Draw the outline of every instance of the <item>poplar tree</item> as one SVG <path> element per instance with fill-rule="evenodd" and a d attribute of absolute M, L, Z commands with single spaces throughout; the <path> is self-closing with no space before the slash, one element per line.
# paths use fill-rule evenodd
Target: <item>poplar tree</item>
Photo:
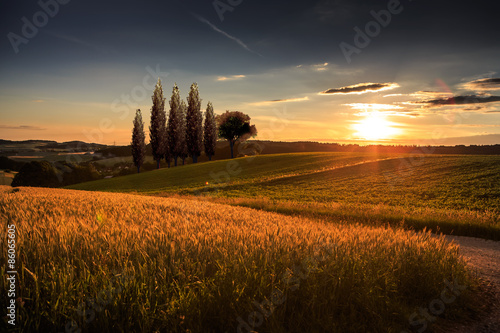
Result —
<path fill-rule="evenodd" d="M 163 96 L 163 91 L 161 81 L 158 77 L 157 85 L 156 84 L 152 98 L 153 105 L 151 109 L 151 120 L 149 129 L 150 133 L 150 141 L 154 160 L 157 162 L 157 168 L 160 169 L 160 163 L 161 159 L 165 157 L 166 151 L 166 116 L 164 108 L 165 104 L 165 99 Z"/>
<path fill-rule="evenodd" d="M 133 161 L 134 165 L 137 167 L 137 172 L 140 173 L 140 168 L 143 164 L 145 159 L 146 148 L 145 141 L 144 124 L 142 118 L 141 110 L 137 109 L 133 123 L 132 140 L 131 144 Z"/>
<path fill-rule="evenodd" d="M 167 127 L 168 145 L 171 154 L 174 160 L 174 165 L 177 166 L 177 162 L 180 152 L 180 137 L 181 133 L 180 124 L 182 115 L 180 109 L 181 105 L 181 101 L 179 89 L 176 83 L 172 91 L 172 95 L 169 102 L 170 106 L 170 111 L 169 111 Z"/>
<path fill-rule="evenodd" d="M 184 100 L 181 100 L 180 112 L 179 133 L 179 156 L 182 160 L 182 165 L 186 164 L 185 163 L 185 160 L 188 156 L 187 144 L 186 139 L 186 122 L 187 106 Z"/>
<path fill-rule="evenodd" d="M 203 130 L 202 125 L 203 119 L 201 111 L 201 99 L 199 98 L 199 94 L 198 87 L 197 83 L 193 83 L 191 86 L 188 98 L 187 97 L 188 103 L 186 119 L 186 138 L 188 154 L 192 157 L 193 163 L 197 163 L 197 159 L 200 155 L 202 150 L 202 146 Z"/>
<path fill-rule="evenodd" d="M 211 162 L 212 157 L 215 153 L 216 146 L 218 134 L 217 131 L 217 127 L 215 117 L 213 110 L 213 106 L 211 102 L 208 102 L 205 114 L 204 127 L 204 147 L 205 153 L 208 157 Z"/>

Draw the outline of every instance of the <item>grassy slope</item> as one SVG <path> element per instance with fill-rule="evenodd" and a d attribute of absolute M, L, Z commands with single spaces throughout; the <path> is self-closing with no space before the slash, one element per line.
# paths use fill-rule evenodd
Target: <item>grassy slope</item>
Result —
<path fill-rule="evenodd" d="M 186 165 L 168 169 L 164 169 L 123 177 L 73 185 L 69 188 L 76 189 L 106 191 L 154 193 L 165 192 L 175 193 L 180 190 L 188 190 L 203 189 L 208 181 L 210 186 L 216 183 L 241 184 L 249 184 L 255 181 L 260 181 L 265 177 L 273 177 L 288 175 L 294 175 L 321 170 L 326 167 L 342 166 L 368 160 L 374 160 L 381 157 L 377 155 L 342 153 L 299 153 L 291 154 L 265 155 L 254 157 L 237 158 L 231 161 L 226 160 Z"/>
<path fill-rule="evenodd" d="M 411 314 L 440 295 L 446 280 L 469 286 L 452 304 L 447 304 L 444 316 L 451 319 L 460 315 L 459 308 L 468 307 L 475 285 L 458 254 L 458 248 L 427 233 L 418 234 L 401 230 L 315 222 L 311 220 L 205 202 L 112 193 L 86 192 L 52 189 L 22 188 L 16 191 L 6 186 L 0 188 L 0 232 L 6 234 L 7 223 L 16 225 L 17 270 L 19 274 L 19 295 L 17 326 L 25 332 L 57 332 L 72 324 L 88 332 L 164 332 L 213 332 L 236 331 L 239 317 L 248 322 L 248 314 L 259 310 L 255 303 L 275 302 L 274 311 L 255 329 L 260 332 L 399 332 L 407 326 Z M 0 293 L 6 294 L 7 282 L 0 280 Z M 0 261 L 0 274 L 5 276 L 6 262 Z M 6 237 L 1 237 L 0 248 L 6 248 Z"/>
<path fill-rule="evenodd" d="M 181 194 L 208 197 L 219 202 L 297 215 L 333 220 L 347 220 L 378 225 L 387 223 L 404 225 L 411 228 L 420 229 L 426 227 L 446 233 L 500 239 L 500 156 L 465 156 L 449 155 L 441 156 L 375 155 L 340 153 L 302 153 L 258 156 L 254 158 L 241 158 L 230 161 L 219 161 L 162 170 L 112 179 L 74 185 L 74 189 L 127 192 L 136 192 L 159 195 Z M 372 163 L 354 165 L 364 161 L 377 161 Z"/>

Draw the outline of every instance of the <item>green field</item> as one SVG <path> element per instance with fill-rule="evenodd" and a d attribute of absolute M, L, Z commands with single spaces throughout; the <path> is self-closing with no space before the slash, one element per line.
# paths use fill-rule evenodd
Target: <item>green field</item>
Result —
<path fill-rule="evenodd" d="M 425 227 L 450 234 L 474 236 L 500 240 L 500 156 L 430 155 L 429 156 L 349 153 L 302 153 L 293 154 L 267 155 L 234 159 L 229 161 L 219 161 L 159 170 L 123 177 L 79 184 L 69 187 L 75 189 L 99 191 L 128 192 L 162 196 L 181 195 L 188 197 L 279 212 L 291 215 L 299 215 L 337 221 L 338 219 L 374 225 L 399 225 L 419 230 Z"/>

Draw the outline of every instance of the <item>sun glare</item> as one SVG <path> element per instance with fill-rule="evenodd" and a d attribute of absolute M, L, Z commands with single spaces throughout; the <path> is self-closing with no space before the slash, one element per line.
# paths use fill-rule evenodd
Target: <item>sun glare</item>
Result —
<path fill-rule="evenodd" d="M 353 134 L 357 137 L 368 140 L 379 140 L 388 139 L 392 137 L 398 133 L 398 129 L 394 128 L 392 123 L 386 119 L 385 115 L 379 112 L 369 112 L 364 118 L 353 125 L 354 130 L 357 131 Z"/>

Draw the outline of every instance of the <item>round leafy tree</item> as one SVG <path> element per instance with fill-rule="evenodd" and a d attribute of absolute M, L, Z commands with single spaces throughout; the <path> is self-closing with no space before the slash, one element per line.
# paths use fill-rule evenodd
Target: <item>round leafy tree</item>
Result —
<path fill-rule="evenodd" d="M 231 158 L 235 157 L 234 156 L 233 150 L 234 144 L 238 140 L 242 142 L 247 140 L 247 139 L 256 135 L 257 134 L 257 130 L 255 126 L 250 124 L 250 117 L 247 115 L 239 111 L 227 111 L 222 114 L 217 116 L 218 132 L 219 137 L 228 140 L 230 144 L 231 154 Z"/>

